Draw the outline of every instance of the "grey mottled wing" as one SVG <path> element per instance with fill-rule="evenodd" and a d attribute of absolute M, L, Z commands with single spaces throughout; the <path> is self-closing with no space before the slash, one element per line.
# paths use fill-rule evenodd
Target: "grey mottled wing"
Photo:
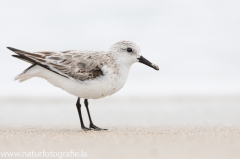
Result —
<path fill-rule="evenodd" d="M 46 62 L 52 69 L 57 70 L 71 78 L 83 81 L 93 79 L 102 75 L 103 75 L 103 73 L 101 69 L 104 65 L 107 59 L 103 60 L 101 55 L 100 53 L 86 52 L 69 51 L 71 52 L 61 53 L 60 53 L 49 56 L 46 57 Z"/>
<path fill-rule="evenodd" d="M 19 50 L 12 48 L 8 48 L 11 50 L 17 53 L 14 57 L 18 56 L 17 58 L 21 59 L 25 61 L 29 61 L 30 63 L 34 63 L 61 75 L 68 78 L 75 80 L 82 80 L 80 81 L 90 80 L 103 75 L 102 67 L 106 65 L 107 66 L 111 67 L 111 66 L 115 65 L 113 58 L 110 54 L 108 54 L 101 52 L 79 51 L 75 51 L 53 52 L 39 52 L 31 53 Z"/>

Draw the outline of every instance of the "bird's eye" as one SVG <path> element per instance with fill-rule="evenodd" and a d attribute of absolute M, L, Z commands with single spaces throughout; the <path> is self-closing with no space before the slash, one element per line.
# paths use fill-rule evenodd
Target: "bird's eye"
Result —
<path fill-rule="evenodd" d="M 132 49 L 131 48 L 127 48 L 128 53 L 129 52 L 132 52 Z"/>

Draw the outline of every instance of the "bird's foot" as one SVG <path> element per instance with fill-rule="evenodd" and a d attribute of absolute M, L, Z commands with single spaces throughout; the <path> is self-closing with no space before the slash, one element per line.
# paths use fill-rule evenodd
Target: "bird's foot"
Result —
<path fill-rule="evenodd" d="M 93 130 L 84 126 L 80 127 L 82 128 L 82 130 L 86 131 Z"/>
<path fill-rule="evenodd" d="M 93 124 L 90 124 L 90 128 L 94 129 L 94 131 L 101 131 L 106 130 L 108 129 L 103 129 L 98 127 Z"/>

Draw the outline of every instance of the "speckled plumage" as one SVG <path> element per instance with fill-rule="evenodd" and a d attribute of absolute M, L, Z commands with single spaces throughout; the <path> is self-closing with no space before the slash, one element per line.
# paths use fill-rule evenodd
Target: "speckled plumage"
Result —
<path fill-rule="evenodd" d="M 76 51 L 52 52 L 38 52 L 30 53 L 23 51 L 15 49 L 15 52 L 19 54 L 21 56 L 25 56 L 30 58 L 33 60 L 49 67 L 49 69 L 55 71 L 64 76 L 68 78 L 73 79 L 77 81 L 79 80 L 81 81 L 90 80 L 100 76 L 103 75 L 102 68 L 104 66 L 105 66 L 113 68 L 115 73 L 116 73 L 116 63 L 114 63 L 114 58 L 113 54 L 105 52 L 82 51 Z"/>

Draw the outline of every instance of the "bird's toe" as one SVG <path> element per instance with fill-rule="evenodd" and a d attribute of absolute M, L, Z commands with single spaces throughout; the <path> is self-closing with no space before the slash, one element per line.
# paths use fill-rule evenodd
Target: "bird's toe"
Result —
<path fill-rule="evenodd" d="M 95 124 L 90 124 L 90 128 L 94 129 L 94 131 L 99 131 L 108 130 L 106 129 L 100 128 L 94 125 Z"/>
<path fill-rule="evenodd" d="M 86 131 L 93 130 L 91 129 L 86 127 L 82 127 L 82 130 Z"/>

